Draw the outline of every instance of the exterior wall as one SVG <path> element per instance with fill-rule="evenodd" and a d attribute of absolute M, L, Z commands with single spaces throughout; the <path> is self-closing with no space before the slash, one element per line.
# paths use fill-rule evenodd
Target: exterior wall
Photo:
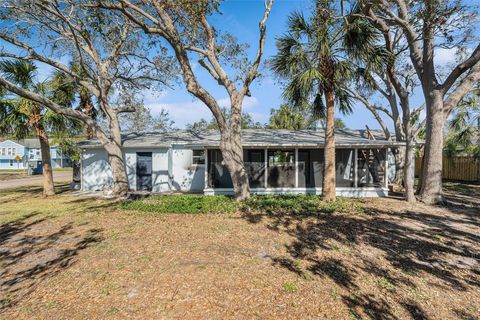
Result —
<path fill-rule="evenodd" d="M 193 164 L 193 150 L 185 148 L 174 148 L 171 150 L 172 154 L 172 186 L 173 190 L 199 192 L 203 191 L 205 186 L 205 165 L 197 165 Z"/>
<path fill-rule="evenodd" d="M 135 149 L 131 148 L 123 150 L 129 187 L 133 191 L 137 189 L 136 180 L 137 152 L 152 152 L 152 192 L 180 191 L 201 192 L 208 195 L 223 194 L 232 194 L 233 190 L 229 188 L 206 188 L 205 170 L 206 164 L 193 164 L 193 149 L 185 147 L 174 147 L 169 149 L 165 148 L 159 149 Z M 82 153 L 82 190 L 95 191 L 107 189 L 112 187 L 112 179 L 111 170 L 106 152 L 102 149 L 90 149 Z M 351 197 L 372 197 L 388 195 L 387 185 L 358 187 L 352 183 L 347 186 L 337 186 L 337 195 Z M 306 187 L 299 185 L 298 171 L 296 179 L 297 188 L 251 188 L 252 193 L 267 194 L 287 193 L 296 194 L 321 194 L 322 188 L 314 185 Z M 349 178 L 356 169 L 357 153 L 349 149 L 347 158 L 347 167 L 341 175 L 349 174 Z M 389 166 L 385 160 L 386 171 L 390 176 Z M 313 167 L 310 173 L 313 177 L 316 172 Z M 317 161 L 316 157 L 311 156 L 310 161 Z M 298 166 L 298 161 L 294 166 Z"/>
<path fill-rule="evenodd" d="M 82 190 L 87 191 L 100 191 L 112 188 L 113 182 L 111 167 L 108 161 L 108 157 L 106 151 L 102 149 L 90 149 L 82 153 L 81 160 L 82 171 L 81 182 Z"/>
<path fill-rule="evenodd" d="M 336 187 L 336 195 L 344 197 L 384 197 L 388 196 L 388 189 L 382 188 L 346 188 Z M 312 194 L 321 195 L 322 191 L 322 188 L 269 188 L 265 189 L 251 189 L 251 192 L 255 194 Z M 206 195 L 233 195 L 233 189 L 206 189 L 204 193 Z"/>
<path fill-rule="evenodd" d="M 159 149 L 133 149 L 129 148 L 124 150 L 124 157 L 129 187 L 130 190 L 137 190 L 137 184 L 136 170 L 137 160 L 137 152 L 152 152 L 152 192 L 165 192 L 171 190 L 168 177 L 169 176 L 168 167 L 168 158 L 169 150 L 165 148 Z"/>
<path fill-rule="evenodd" d="M 24 169 L 23 158 L 25 154 L 25 147 L 21 145 L 10 140 L 6 140 L 0 143 L 0 170 L 4 169 L 13 170 L 19 170 Z M 15 159 L 17 156 L 23 159 L 19 160 L 21 161 L 16 161 Z M 10 166 L 10 160 L 12 160 L 12 166 Z M 10 148 L 10 154 L 7 153 Z M 16 151 L 13 153 L 13 149 Z"/>

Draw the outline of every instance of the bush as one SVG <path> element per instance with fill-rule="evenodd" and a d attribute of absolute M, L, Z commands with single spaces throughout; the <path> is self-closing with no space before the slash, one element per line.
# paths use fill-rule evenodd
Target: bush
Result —
<path fill-rule="evenodd" d="M 128 201 L 122 204 L 122 209 L 135 210 L 146 212 L 171 213 L 193 214 L 212 213 L 232 213 L 239 209 L 246 211 L 286 214 L 299 214 L 308 215 L 320 213 L 347 212 L 358 212 L 362 210 L 362 207 L 358 200 L 352 200 L 338 197 L 336 201 L 327 202 L 323 201 L 320 196 L 314 195 L 253 195 L 241 203 L 234 201 L 232 197 L 224 196 L 180 195 L 175 195 L 171 196 L 154 196 L 142 199 Z"/>
<path fill-rule="evenodd" d="M 148 198 L 137 200 L 128 201 L 122 204 L 122 208 L 130 210 L 136 210 L 144 212 L 173 213 L 199 214 L 204 213 L 230 213 L 235 212 L 238 208 L 239 204 L 230 197 L 224 196 L 183 195 L 176 195 L 172 196 L 153 196 Z"/>
<path fill-rule="evenodd" d="M 247 210 L 260 211 L 268 213 L 306 214 L 324 213 L 360 211 L 362 207 L 358 200 L 352 200 L 344 198 L 338 198 L 334 201 L 329 202 L 323 201 L 321 197 L 317 195 L 254 195 L 244 201 L 242 209 Z"/>

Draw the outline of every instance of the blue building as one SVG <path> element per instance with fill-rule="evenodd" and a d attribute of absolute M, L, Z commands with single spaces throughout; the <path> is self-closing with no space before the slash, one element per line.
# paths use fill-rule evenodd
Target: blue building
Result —
<path fill-rule="evenodd" d="M 41 166 L 41 154 L 40 143 L 38 139 L 25 139 L 20 141 L 8 140 L 0 141 L 0 170 L 19 170 L 26 169 L 29 164 L 35 167 L 40 164 Z M 69 159 L 64 157 L 56 145 L 51 145 L 50 154 L 51 152 L 51 162 L 52 168 L 59 168 L 66 167 L 70 165 Z"/>

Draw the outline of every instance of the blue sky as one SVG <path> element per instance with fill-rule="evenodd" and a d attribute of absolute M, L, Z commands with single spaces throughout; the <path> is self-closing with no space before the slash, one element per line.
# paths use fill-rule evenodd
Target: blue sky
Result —
<path fill-rule="evenodd" d="M 263 14 L 263 0 L 225 0 L 220 7 L 221 15 L 215 15 L 210 20 L 215 27 L 221 30 L 230 32 L 238 38 L 240 42 L 250 44 L 249 54 L 252 58 L 257 50 L 258 36 L 258 24 Z M 187 124 L 203 118 L 210 119 L 211 115 L 209 109 L 186 92 L 183 83 L 172 90 L 168 90 L 158 95 L 152 95 L 147 92 L 145 96 L 145 103 L 155 114 L 163 108 L 168 110 L 177 127 L 182 128 Z M 268 70 L 264 69 L 265 73 L 263 77 L 255 81 L 251 88 L 252 97 L 245 100 L 244 105 L 244 111 L 249 112 L 255 121 L 263 123 L 268 122 L 271 108 L 278 108 L 283 101 L 282 96 L 282 89 Z M 307 15 L 310 11 L 312 0 L 275 0 L 267 25 L 267 34 L 263 59 L 270 59 L 276 52 L 275 39 L 286 32 L 286 24 L 288 16 L 291 12 L 301 10 Z M 357 104 L 352 114 L 345 116 L 338 114 L 336 115 L 343 119 L 349 128 L 364 128 L 366 124 L 371 128 L 380 129 L 380 127 L 369 111 L 364 108 L 361 104 Z M 194 63 L 196 73 L 200 81 L 220 102 L 222 106 L 228 107 L 228 97 L 224 89 L 220 86 L 199 66 Z M 444 66 L 455 61 L 455 49 L 436 49 L 436 64 Z M 414 109 L 423 102 L 423 97 L 417 89 L 411 99 L 411 105 Z M 374 96 L 370 102 L 385 105 L 386 101 Z M 384 117 L 391 129 L 393 123 Z"/>
<path fill-rule="evenodd" d="M 225 0 L 220 7 L 221 14 L 216 14 L 210 18 L 211 23 L 220 31 L 227 31 L 236 36 L 241 43 L 246 43 L 250 45 L 248 52 L 251 59 L 257 50 L 259 36 L 258 25 L 264 11 L 263 0 Z M 176 127 L 183 128 L 187 124 L 202 119 L 200 118 L 211 119 L 210 110 L 186 91 L 182 81 L 172 89 L 167 89 L 160 93 L 144 92 L 144 103 L 155 114 L 164 109 L 168 110 Z M 244 104 L 244 110 L 252 115 L 254 121 L 268 123 L 271 108 L 278 108 L 282 103 L 282 89 L 268 69 L 263 68 L 263 77 L 255 80 L 251 87 L 252 97 L 246 97 Z M 302 11 L 308 16 L 312 5 L 312 0 L 276 0 L 267 23 L 267 32 L 263 59 L 270 59 L 276 52 L 275 39 L 285 33 L 287 21 L 289 14 L 295 11 Z M 379 125 L 368 110 L 358 103 L 352 114 L 345 116 L 337 113 L 337 117 L 342 118 L 349 128 L 365 128 L 365 124 L 371 128 L 380 129 Z M 223 107 L 229 107 L 228 96 L 223 87 L 219 86 L 203 68 L 193 61 L 194 70 L 201 84 L 210 91 Z M 437 49 L 435 63 L 444 67 L 455 60 L 455 49 Z M 421 93 L 417 89 L 411 100 L 412 108 L 424 102 Z M 39 63 L 39 73 L 42 78 L 50 74 L 51 68 Z M 386 101 L 374 96 L 370 102 L 385 105 Z M 479 6 L 480 0 L 471 0 L 466 3 Z M 392 126 L 391 120 L 386 119 L 390 129 Z M 192 55 L 195 62 L 197 57 Z M 477 28 L 477 40 L 479 33 Z"/>

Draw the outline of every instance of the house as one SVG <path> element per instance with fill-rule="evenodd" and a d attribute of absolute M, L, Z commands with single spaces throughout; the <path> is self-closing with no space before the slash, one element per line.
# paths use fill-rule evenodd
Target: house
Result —
<path fill-rule="evenodd" d="M 129 187 L 133 191 L 169 192 L 174 191 L 202 193 L 208 195 L 233 193 L 231 178 L 227 170 L 222 164 L 222 155 L 219 149 L 220 136 L 217 131 L 194 132 L 180 131 L 157 133 L 125 134 L 122 143 Z M 309 193 L 320 194 L 322 189 L 324 132 L 320 130 L 306 130 L 298 131 L 267 129 L 249 129 L 242 131 L 242 138 L 245 166 L 248 174 L 251 192 L 261 194 L 284 193 Z M 389 149 L 405 146 L 403 143 L 383 139 L 379 136 L 374 140 L 368 139 L 365 131 L 357 130 L 337 130 L 336 135 L 336 178 L 337 194 L 344 196 L 386 196 L 388 192 L 388 179 L 394 176 L 393 156 Z M 81 143 L 81 188 L 85 191 L 96 191 L 112 188 L 112 176 L 107 154 L 97 140 L 89 140 Z"/>
<path fill-rule="evenodd" d="M 40 143 L 38 139 L 25 139 L 20 141 L 8 140 L 0 141 L 0 170 L 4 169 L 17 170 L 27 169 L 27 163 L 34 167 L 41 166 L 41 156 Z M 70 160 L 62 155 L 57 145 L 51 145 L 50 153 L 51 155 L 51 162 L 52 168 L 59 168 L 69 166 Z"/>

